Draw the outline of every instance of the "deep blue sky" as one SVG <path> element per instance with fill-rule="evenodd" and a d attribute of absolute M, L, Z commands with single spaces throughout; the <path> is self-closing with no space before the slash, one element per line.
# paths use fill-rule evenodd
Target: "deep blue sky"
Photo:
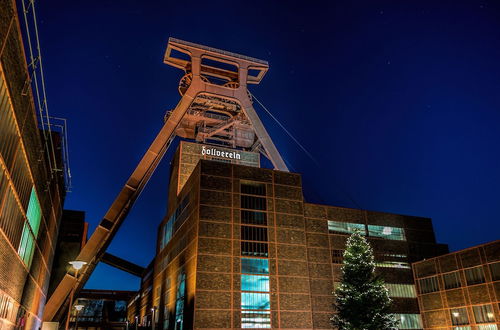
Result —
<path fill-rule="evenodd" d="M 173 108 L 180 98 L 176 90 L 182 71 L 163 64 L 162 58 L 170 36 L 268 60 L 271 68 L 262 83 L 250 89 L 317 159 L 320 165 L 316 166 L 261 109 L 257 108 L 276 145 L 294 171 L 302 173 L 306 200 L 313 202 L 429 217 L 433 220 L 438 241 L 449 244 L 452 251 L 499 238 L 500 154 L 500 3 L 493 1 L 365 1 L 294 2 L 134 1 L 53 1 L 37 2 L 50 113 L 68 119 L 71 169 L 73 177 L 73 192 L 68 195 L 65 208 L 85 210 L 92 231 L 104 214 L 160 128 L 165 111 Z M 157 226 L 165 213 L 169 164 L 173 147 L 158 169 L 108 250 L 145 267 L 154 255 Z M 100 264 L 87 286 L 91 288 L 138 289 L 138 279 Z"/>

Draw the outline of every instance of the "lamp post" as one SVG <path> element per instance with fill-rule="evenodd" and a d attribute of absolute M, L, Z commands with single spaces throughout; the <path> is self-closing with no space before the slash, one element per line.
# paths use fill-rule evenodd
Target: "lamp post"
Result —
<path fill-rule="evenodd" d="M 77 330 L 78 328 L 78 317 L 79 313 L 84 307 L 84 305 L 80 304 L 78 304 L 74 306 L 76 310 L 76 314 L 75 325 L 74 329 Z"/>
<path fill-rule="evenodd" d="M 139 329 L 138 328 L 138 316 L 135 316 L 135 330 Z"/>
<path fill-rule="evenodd" d="M 156 308 L 155 305 L 152 309 L 151 307 L 152 317 L 152 330 L 155 330 L 155 312 Z"/>
<path fill-rule="evenodd" d="M 76 280 L 74 285 L 70 294 L 70 298 L 68 310 L 68 314 L 66 322 L 65 329 L 68 330 L 69 328 L 69 324 L 71 312 L 73 301 L 74 294 L 78 279 L 78 271 L 87 263 L 83 261 L 79 261 L 75 260 L 76 261 L 70 261 L 69 263 L 75 270 L 75 278 Z"/>

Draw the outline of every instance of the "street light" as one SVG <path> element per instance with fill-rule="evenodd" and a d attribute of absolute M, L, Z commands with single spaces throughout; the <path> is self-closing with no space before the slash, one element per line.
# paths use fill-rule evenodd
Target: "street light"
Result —
<path fill-rule="evenodd" d="M 69 324 L 71 312 L 71 308 L 72 308 L 74 294 L 77 283 L 78 277 L 78 271 L 86 264 L 88 264 L 84 261 L 80 261 L 76 260 L 74 261 L 70 261 L 69 263 L 75 270 L 75 283 L 70 294 L 70 298 L 68 310 L 68 314 L 66 322 L 65 329 L 68 330 L 69 328 Z"/>
<path fill-rule="evenodd" d="M 75 325 L 74 329 L 77 330 L 78 328 L 78 317 L 79 313 L 84 307 L 84 305 L 82 304 L 78 304 L 74 306 L 76 310 L 76 314 Z"/>
<path fill-rule="evenodd" d="M 152 330 L 155 330 L 155 313 L 156 307 L 155 305 L 152 309 L 151 307 L 152 317 Z"/>
<path fill-rule="evenodd" d="M 139 329 L 138 328 L 138 316 L 135 316 L 135 330 Z"/>

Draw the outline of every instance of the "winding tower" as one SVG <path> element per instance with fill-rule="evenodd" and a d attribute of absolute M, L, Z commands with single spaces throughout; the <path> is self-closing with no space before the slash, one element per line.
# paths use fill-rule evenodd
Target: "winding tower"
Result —
<path fill-rule="evenodd" d="M 179 91 L 181 98 L 176 107 L 165 115 L 164 125 L 127 181 L 80 253 L 77 259 L 86 263 L 84 268 L 76 272 L 69 270 L 59 284 L 45 306 L 43 321 L 55 321 L 63 319 L 72 295 L 76 293 L 83 287 L 98 263 L 104 259 L 110 259 L 110 255 L 105 252 L 107 248 L 176 135 L 199 142 L 241 150 L 258 152 L 270 160 L 276 170 L 288 171 L 286 165 L 253 107 L 252 97 L 247 88 L 249 84 L 259 84 L 269 68 L 268 62 L 258 59 L 176 39 L 170 37 L 164 59 L 164 63 L 183 70 L 184 74 L 179 83 Z"/>

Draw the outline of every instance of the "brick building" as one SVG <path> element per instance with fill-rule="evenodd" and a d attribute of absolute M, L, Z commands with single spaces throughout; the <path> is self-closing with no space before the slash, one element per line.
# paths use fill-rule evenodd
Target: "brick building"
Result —
<path fill-rule="evenodd" d="M 257 163 L 242 165 L 236 163 L 245 157 L 231 160 L 200 155 L 195 144 L 182 142 L 175 156 L 172 164 L 167 217 L 159 224 L 157 254 L 139 295 L 134 299 L 135 308 L 129 308 L 128 319 L 133 324 L 137 316 L 138 325 L 148 326 L 153 319 L 156 328 L 171 329 L 272 328 L 330 329 L 333 299 L 332 290 L 339 277 L 342 254 L 348 234 L 359 228 L 368 238 L 376 253 L 377 271 L 385 278 L 394 301 L 393 310 L 402 322 L 402 329 L 422 329 L 410 262 L 447 253 L 447 245 L 436 244 L 431 219 L 305 203 L 303 197 L 301 176 L 295 173 L 259 168 Z"/>
<path fill-rule="evenodd" d="M 500 324 L 500 240 L 415 263 L 413 269 L 418 289 L 418 298 L 425 329 L 488 330 L 496 330 Z"/>
<path fill-rule="evenodd" d="M 30 87 L 30 77 L 26 61 L 18 17 L 14 1 L 3 1 L 0 7 L 0 202 L 0 328 L 5 329 L 21 328 L 36 329 L 41 325 L 41 316 L 47 296 L 48 283 L 56 242 L 58 227 L 64 196 L 63 177 L 55 169 L 61 170 L 60 145 L 59 135 L 40 131 L 35 110 L 33 94 Z M 46 145 L 54 147 L 47 152 Z"/>

